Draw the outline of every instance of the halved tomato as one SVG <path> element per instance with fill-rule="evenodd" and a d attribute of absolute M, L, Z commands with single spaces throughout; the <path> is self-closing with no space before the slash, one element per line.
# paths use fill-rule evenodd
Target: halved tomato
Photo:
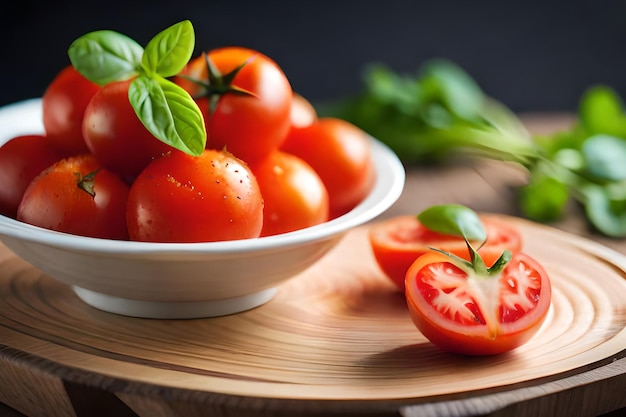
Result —
<path fill-rule="evenodd" d="M 501 269 L 490 274 L 483 270 L 454 262 L 449 257 L 438 252 L 430 252 L 417 259 L 407 271 L 405 296 L 413 322 L 423 335 L 434 344 L 449 352 L 471 355 L 489 355 L 507 352 L 525 343 L 538 331 L 546 316 L 551 302 L 551 284 L 547 273 L 540 263 L 531 256 L 520 252 L 513 254 L 511 260 Z M 486 265 L 492 265 L 498 257 L 489 254 L 483 258 Z"/>
<path fill-rule="evenodd" d="M 433 246 L 469 260 L 467 247 L 462 237 L 443 234 L 433 231 L 422 225 L 415 215 L 400 215 L 380 222 L 373 225 L 369 232 L 370 245 L 377 263 L 385 274 L 395 283 L 400 290 L 404 291 L 406 273 L 411 264 L 420 256 L 430 251 Z M 511 224 L 488 215 L 482 215 L 481 220 L 487 232 L 487 241 L 479 250 L 480 255 L 495 254 L 499 256 L 506 248 L 514 253 L 522 249 L 523 240 L 520 232 Z"/>

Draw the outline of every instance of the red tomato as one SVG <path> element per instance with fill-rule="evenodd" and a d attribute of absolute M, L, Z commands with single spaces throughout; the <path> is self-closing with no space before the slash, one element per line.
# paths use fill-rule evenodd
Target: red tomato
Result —
<path fill-rule="evenodd" d="M 331 219 L 347 213 L 365 198 L 371 190 L 375 176 L 375 172 L 371 155 L 371 149 L 368 135 L 358 127 L 342 119 L 330 118 L 321 118 L 306 127 L 292 129 L 281 147 L 283 151 L 296 155 L 311 165 L 323 181 L 328 191 L 330 208 L 329 215 Z"/>
<path fill-rule="evenodd" d="M 130 183 L 152 159 L 174 149 L 155 137 L 144 127 L 130 104 L 128 96 L 128 90 L 131 80 L 118 82 L 113 82 L 104 86 L 90 101 L 85 111 L 83 122 L 83 133 L 87 146 L 101 164 L 108 169 L 120 175 Z"/>
<path fill-rule="evenodd" d="M 48 86 L 42 97 L 42 112 L 44 129 L 49 139 L 66 152 L 67 156 L 89 152 L 82 133 L 82 122 L 85 109 L 90 100 L 100 88 L 97 84 L 93 83 L 85 78 L 70 65 L 61 70 Z"/>
<path fill-rule="evenodd" d="M 44 135 L 23 135 L 14 138 L 3 144 L 0 148 L 0 190 L 0 214 L 13 218 L 17 216 L 17 208 L 28 185 L 41 171 L 63 158 L 64 154 L 58 149 Z"/>
<path fill-rule="evenodd" d="M 126 227 L 125 214 L 129 187 L 119 176 L 101 167 L 92 154 L 84 154 L 60 160 L 45 170 L 33 180 L 26 190 L 18 209 L 17 219 L 30 224 L 49 229 L 77 235 L 110 239 L 127 240 L 128 236 Z M 93 192 L 89 192 L 90 185 Z"/>
<path fill-rule="evenodd" d="M 415 215 L 401 215 L 382 221 L 371 226 L 368 236 L 374 257 L 381 269 L 397 286 L 400 290 L 404 291 L 406 272 L 413 262 L 421 255 L 430 251 L 429 248 L 435 247 L 469 260 L 469 254 L 464 240 L 460 237 L 442 234 L 431 230 L 422 225 Z M 506 222 L 482 215 L 481 219 L 486 230 L 488 238 L 484 245 L 479 249 L 479 253 L 484 256 L 489 253 L 498 256 L 506 249 L 514 253 L 522 249 L 523 239 L 518 229 Z"/>
<path fill-rule="evenodd" d="M 411 266 L 406 275 L 406 300 L 413 322 L 423 335 L 434 344 L 449 352 L 471 355 L 487 355 L 504 353 L 524 344 L 538 331 L 546 316 L 551 302 L 551 284 L 547 273 L 538 261 L 525 253 L 515 253 L 510 261 L 498 275 L 486 277 L 465 271 L 450 262 L 450 258 L 437 252 L 430 252 L 417 259 Z M 497 258 L 490 255 L 484 258 L 486 265 L 493 263 Z"/>
<path fill-rule="evenodd" d="M 266 157 L 282 143 L 290 126 L 290 114 L 292 98 L 292 91 L 290 83 L 281 68 L 270 58 L 256 51 L 240 47 L 226 47 L 209 51 L 208 57 L 221 75 L 225 76 L 244 64 L 230 84 L 223 78 L 226 84 L 222 86 L 212 82 L 205 89 L 178 76 L 175 81 L 184 88 L 195 98 L 204 115 L 207 131 L 207 148 L 227 150 L 248 163 L 252 163 Z M 182 74 L 206 84 L 209 80 L 205 54 L 192 59 Z M 211 101 L 217 99 L 217 105 L 210 111 Z M 233 89 L 244 90 L 244 94 L 232 91 Z"/>
<path fill-rule="evenodd" d="M 178 151 L 174 151 L 151 162 L 137 178 L 131 187 L 128 206 L 127 223 L 131 240 L 159 242 L 205 242 L 255 238 L 259 236 L 263 225 L 263 200 L 257 181 L 247 165 L 226 151 L 206 150 L 197 158 Z"/>
<path fill-rule="evenodd" d="M 291 125 L 294 127 L 304 127 L 309 125 L 316 121 L 318 117 L 316 110 L 310 102 L 300 94 L 294 93 L 291 108 L 290 115 Z"/>
<path fill-rule="evenodd" d="M 259 184 L 264 201 L 264 221 L 261 236 L 268 236 L 293 231 L 322 223 L 328 220 L 328 193 L 323 183 L 315 171 L 305 162 L 296 156 L 280 151 L 276 151 L 257 166 L 251 167 Z"/>

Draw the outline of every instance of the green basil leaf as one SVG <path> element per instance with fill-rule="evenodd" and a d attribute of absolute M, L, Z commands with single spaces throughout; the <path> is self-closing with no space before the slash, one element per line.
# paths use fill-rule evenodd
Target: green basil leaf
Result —
<path fill-rule="evenodd" d="M 623 199 L 614 199 L 609 189 L 604 187 L 593 184 L 588 184 L 581 189 L 585 197 L 584 206 L 586 215 L 592 225 L 604 235 L 617 238 L 621 238 L 626 237 L 626 201 Z"/>
<path fill-rule="evenodd" d="M 367 87 L 375 98 L 381 102 L 391 106 L 399 111 L 403 114 L 410 115 L 414 114 L 418 105 L 417 100 L 418 96 L 417 87 L 415 80 L 408 77 L 399 75 L 392 71 L 387 67 L 381 64 L 376 65 L 372 64 L 367 67 L 364 73 L 364 81 Z"/>
<path fill-rule="evenodd" d="M 615 181 L 626 179 L 626 140 L 611 136 L 599 134 L 587 139 L 583 145 L 582 152 L 587 163 L 587 170 L 593 175 L 598 178 Z"/>
<path fill-rule="evenodd" d="M 566 185 L 555 178 L 550 176 L 541 176 L 533 175 L 528 183 L 519 190 L 519 204 L 523 214 L 530 219 L 542 222 L 554 221 L 563 217 L 565 213 L 565 209 L 570 197 L 569 189 Z"/>
<path fill-rule="evenodd" d="M 574 148 L 563 147 L 554 153 L 553 159 L 555 163 L 569 170 L 575 172 L 579 172 L 586 168 L 585 167 L 587 163 L 584 156 L 582 152 Z"/>
<path fill-rule="evenodd" d="M 459 66 L 452 62 L 444 59 L 433 59 L 425 64 L 422 69 L 422 78 L 420 82 L 429 101 L 434 99 L 445 105 L 449 111 L 464 120 L 476 120 L 480 118 L 483 108 L 485 96 L 482 90 L 472 77 Z"/>
<path fill-rule="evenodd" d="M 195 41 L 194 29 L 190 21 L 185 20 L 167 28 L 152 38 L 146 46 L 142 60 L 142 64 L 145 70 L 149 73 L 155 73 L 160 75 L 165 78 L 173 76 L 179 73 L 189 61 L 193 53 Z"/>
<path fill-rule="evenodd" d="M 463 237 L 467 240 L 472 240 L 485 241 L 487 237 L 485 228 L 477 213 L 465 206 L 456 204 L 433 205 L 417 215 L 419 221 L 430 230 L 445 234 Z"/>
<path fill-rule="evenodd" d="M 177 149 L 194 156 L 200 155 L 206 146 L 206 130 L 202 113 L 193 99 L 184 89 L 172 82 L 160 76 L 151 76 L 141 75 L 131 82 L 129 89 L 129 100 L 139 118 L 147 129 L 158 139 Z"/>
<path fill-rule="evenodd" d="M 137 75 L 140 71 L 143 48 L 134 40 L 120 33 L 108 30 L 89 32 L 75 40 L 70 46 L 68 50 L 69 59 L 78 72 L 91 81 L 100 85 L 104 85 L 110 82 L 125 80 Z"/>
<path fill-rule="evenodd" d="M 579 105 L 579 115 L 580 121 L 590 135 L 601 133 L 610 135 L 623 136 L 626 134 L 626 119 L 624 115 L 624 108 L 621 100 L 614 90 L 606 86 L 600 85 L 588 88 L 581 98 Z"/>

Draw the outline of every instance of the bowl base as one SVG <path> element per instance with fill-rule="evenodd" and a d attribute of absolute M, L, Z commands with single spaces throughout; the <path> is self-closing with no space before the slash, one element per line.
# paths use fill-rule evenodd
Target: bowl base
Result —
<path fill-rule="evenodd" d="M 79 298 L 89 305 L 100 310 L 121 315 L 143 318 L 166 319 L 186 319 L 215 317 L 238 313 L 257 307 L 271 300 L 277 292 L 277 288 L 271 288 L 255 293 L 229 299 L 194 302 L 168 302 L 136 300 L 123 298 L 100 293 L 74 286 L 72 288 Z"/>

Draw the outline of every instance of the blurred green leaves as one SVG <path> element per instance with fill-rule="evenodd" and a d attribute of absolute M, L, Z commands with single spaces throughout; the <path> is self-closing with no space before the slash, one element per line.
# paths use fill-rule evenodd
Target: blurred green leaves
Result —
<path fill-rule="evenodd" d="M 521 190 L 520 201 L 524 214 L 533 220 L 544 221 L 556 220 L 563 216 L 565 206 L 571 198 L 580 203 L 590 224 L 604 235 L 619 238 L 626 237 L 626 115 L 620 98 L 614 90 L 604 85 L 590 86 L 580 98 L 577 121 L 570 130 L 557 133 L 551 136 L 536 137 L 535 141 L 543 151 L 541 158 L 528 167 L 530 174 L 529 183 Z"/>
<path fill-rule="evenodd" d="M 319 115 L 340 117 L 357 125 L 392 148 L 406 164 L 441 164 L 451 160 L 451 156 L 461 154 L 518 163 L 528 170 L 528 182 L 519 190 L 518 201 L 521 212 L 534 221 L 548 222 L 560 219 L 565 215 L 567 204 L 573 200 L 582 205 L 588 221 L 600 232 L 608 236 L 626 237 L 626 115 L 621 99 L 612 88 L 604 85 L 591 86 L 581 95 L 576 121 L 570 129 L 552 134 L 531 136 L 516 115 L 503 104 L 485 94 L 471 76 L 453 62 L 437 59 L 426 62 L 415 74 L 401 75 L 381 64 L 373 64 L 364 69 L 364 90 L 357 95 L 318 107 Z"/>
<path fill-rule="evenodd" d="M 381 64 L 373 64 L 367 67 L 364 73 L 365 88 L 361 94 L 319 107 L 318 112 L 322 115 L 330 115 L 348 120 L 384 142 L 394 150 L 402 160 L 408 163 L 441 163 L 454 153 L 465 151 L 496 158 L 507 157 L 523 161 L 529 156 L 535 155 L 537 151 L 529 136 L 522 126 L 510 113 L 508 109 L 485 95 L 473 79 L 456 64 L 445 60 L 433 60 L 426 63 L 415 76 L 398 74 Z"/>

